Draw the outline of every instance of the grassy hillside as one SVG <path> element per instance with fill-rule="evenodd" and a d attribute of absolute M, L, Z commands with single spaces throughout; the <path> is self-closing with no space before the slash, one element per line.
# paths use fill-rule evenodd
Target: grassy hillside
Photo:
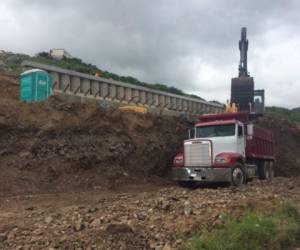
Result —
<path fill-rule="evenodd" d="M 48 53 L 44 52 L 39 53 L 38 55 L 33 57 L 23 54 L 16 54 L 9 52 L 0 54 L 0 70 L 2 70 L 19 73 L 21 72 L 21 65 L 22 61 L 26 60 L 30 60 L 46 64 L 48 64 L 75 71 L 92 75 L 98 73 L 101 77 L 115 80 L 146 87 L 170 93 L 181 95 L 188 96 L 202 100 L 205 100 L 198 96 L 194 95 L 190 95 L 185 93 L 181 90 L 172 86 L 168 86 L 164 84 L 158 83 L 152 84 L 140 81 L 134 77 L 128 76 L 120 76 L 114 73 L 99 69 L 97 66 L 84 62 L 80 59 L 76 58 L 59 60 L 55 60 L 48 56 Z"/>
<path fill-rule="evenodd" d="M 288 109 L 280 107 L 276 107 L 275 106 L 271 107 L 267 107 L 265 112 L 266 116 L 271 117 L 282 119 L 285 119 L 291 122 L 295 122 L 300 123 L 300 107 L 298 108 L 292 109 Z"/>
<path fill-rule="evenodd" d="M 5 53 L 1 53 L 0 56 L 0 70 L 3 71 L 17 73 L 21 73 L 21 65 L 22 61 L 30 59 L 30 56 L 23 54 L 16 54 L 9 52 Z"/>

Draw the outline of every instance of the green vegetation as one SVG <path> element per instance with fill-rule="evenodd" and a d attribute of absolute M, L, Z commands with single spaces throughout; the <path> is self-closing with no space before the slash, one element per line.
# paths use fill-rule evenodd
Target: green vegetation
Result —
<path fill-rule="evenodd" d="M 100 71 L 95 65 L 89 64 L 82 62 L 82 60 L 77 58 L 67 59 L 65 58 L 61 60 L 57 60 L 50 58 L 52 57 L 45 56 L 41 56 L 46 52 L 41 52 L 43 53 L 39 53 L 39 56 L 30 58 L 31 61 L 39 62 L 42 63 L 52 65 L 63 68 L 76 71 L 83 73 L 94 75 L 98 72 L 100 72 Z"/>
<path fill-rule="evenodd" d="M 285 119 L 291 122 L 300 122 L 300 107 L 291 110 L 289 109 L 278 107 L 267 107 L 265 113 L 265 115 L 272 118 L 273 117 L 279 119 Z"/>
<path fill-rule="evenodd" d="M 9 52 L 8 53 L 4 53 L 0 54 L 0 70 L 5 71 L 17 73 L 20 73 L 22 69 L 21 70 L 21 65 L 22 61 L 30 59 L 30 56 L 22 54 L 16 54 Z"/>
<path fill-rule="evenodd" d="M 200 97 L 195 95 L 190 95 L 185 93 L 179 89 L 174 87 L 170 87 L 164 84 L 157 83 L 153 84 L 142 82 L 135 78 L 130 76 L 120 76 L 116 74 L 106 71 L 101 70 L 97 66 L 84 62 L 80 59 L 76 58 L 69 59 L 65 58 L 61 60 L 56 60 L 50 57 L 47 52 L 39 52 L 36 56 L 32 57 L 22 54 L 15 54 L 10 52 L 8 53 L 4 53 L 0 55 L 0 70 L 11 71 L 11 72 L 20 73 L 22 72 L 21 65 L 22 61 L 29 60 L 37 62 L 51 65 L 59 67 L 66 69 L 88 74 L 93 75 L 98 74 L 104 78 L 111 79 L 145 87 L 179 95 L 189 96 L 197 99 L 204 100 Z"/>
<path fill-rule="evenodd" d="M 55 60 L 49 57 L 46 52 L 40 52 L 37 57 L 31 59 L 31 60 L 42 63 L 54 65 L 59 67 L 76 71 L 83 73 L 94 75 L 97 73 L 102 77 L 132 84 L 150 88 L 162 91 L 180 95 L 184 95 L 189 96 L 203 100 L 203 99 L 195 95 L 190 95 L 186 94 L 182 91 L 174 87 L 170 87 L 166 85 L 157 83 L 153 84 L 142 82 L 135 78 L 130 76 L 120 76 L 116 74 L 107 71 L 103 71 L 96 66 L 91 64 L 84 63 L 81 59 L 75 58 L 69 59 L 65 58 L 61 60 Z"/>
<path fill-rule="evenodd" d="M 225 216 L 223 226 L 210 232 L 205 230 L 191 238 L 187 245 L 187 249 L 192 250 L 261 250 L 268 249 L 272 250 L 289 249 L 300 245 L 300 215 L 295 206 L 288 204 L 284 204 L 274 212 L 269 214 L 252 211 L 245 213 L 240 219 L 235 219 Z"/>

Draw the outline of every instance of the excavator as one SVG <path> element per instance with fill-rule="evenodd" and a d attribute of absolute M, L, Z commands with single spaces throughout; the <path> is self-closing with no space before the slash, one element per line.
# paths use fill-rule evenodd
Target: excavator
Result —
<path fill-rule="evenodd" d="M 232 78 L 231 83 L 231 100 L 227 103 L 226 108 L 226 112 L 249 112 L 253 116 L 259 116 L 263 115 L 264 111 L 265 101 L 265 93 L 263 89 L 255 90 L 254 87 L 254 78 L 250 76 L 247 66 L 248 66 L 248 57 L 247 55 L 248 51 L 247 28 L 242 26 L 241 33 L 241 38 L 239 42 L 240 60 L 238 70 L 239 72 L 238 77 Z"/>

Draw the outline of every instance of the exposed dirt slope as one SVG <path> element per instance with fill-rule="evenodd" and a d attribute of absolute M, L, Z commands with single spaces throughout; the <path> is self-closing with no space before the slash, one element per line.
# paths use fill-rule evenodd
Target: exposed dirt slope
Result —
<path fill-rule="evenodd" d="M 0 94 L 0 194 L 10 194 L 34 192 L 44 192 L 83 189 L 95 186 L 114 186 L 122 182 L 126 183 L 134 181 L 142 182 L 147 179 L 165 175 L 169 168 L 170 161 L 178 149 L 185 131 L 185 126 L 179 119 L 168 117 L 162 117 L 129 113 L 121 113 L 116 110 L 104 110 L 92 105 L 85 105 L 77 103 L 72 104 L 66 103 L 54 96 L 45 102 L 36 104 L 23 104 L 18 101 L 18 86 L 14 85 L 14 79 L 1 76 L 0 81 L 1 89 L 5 89 Z"/>
<path fill-rule="evenodd" d="M 264 118 L 259 121 L 259 125 L 270 130 L 273 132 L 275 143 L 276 165 L 276 174 L 280 176 L 287 176 L 285 177 L 294 176 L 300 176 L 300 129 L 299 125 L 291 123 L 284 119 Z"/>

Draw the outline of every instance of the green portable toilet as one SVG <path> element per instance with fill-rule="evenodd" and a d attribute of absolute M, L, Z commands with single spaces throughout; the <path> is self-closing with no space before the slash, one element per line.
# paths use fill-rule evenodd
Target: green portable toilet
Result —
<path fill-rule="evenodd" d="M 23 102 L 31 103 L 32 102 L 42 101 L 48 98 L 52 93 L 52 80 L 50 75 L 45 71 L 38 69 L 34 69 L 32 70 L 28 70 L 21 74 L 20 83 L 20 100 Z"/>

